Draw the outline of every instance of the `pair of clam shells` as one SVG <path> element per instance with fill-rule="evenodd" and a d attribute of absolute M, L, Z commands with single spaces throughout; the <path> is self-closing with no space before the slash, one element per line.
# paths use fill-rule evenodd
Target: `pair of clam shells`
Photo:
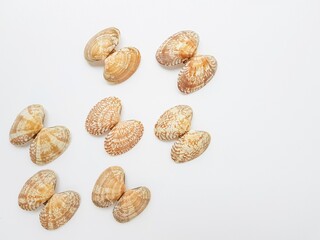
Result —
<path fill-rule="evenodd" d="M 89 113 L 87 117 L 85 125 L 86 129 L 90 134 L 95 135 L 101 135 L 106 134 L 104 145 L 106 152 L 113 156 L 122 154 L 128 151 L 134 147 L 140 140 L 143 134 L 144 130 L 143 124 L 139 121 L 135 120 L 120 121 L 120 116 L 122 107 L 120 98 L 114 97 L 108 97 L 103 99 L 94 106 Z"/>
<path fill-rule="evenodd" d="M 141 56 L 139 50 L 133 47 L 126 47 L 116 51 L 115 48 L 118 45 L 120 36 L 120 32 L 117 28 L 111 27 L 101 31 L 92 37 L 87 43 L 84 51 L 84 55 L 87 61 L 91 62 L 95 62 L 104 61 L 104 77 L 108 82 L 115 83 L 120 83 L 128 79 L 137 69 L 140 63 Z"/>
<path fill-rule="evenodd" d="M 108 168 L 100 175 L 95 184 L 92 193 L 92 200 L 95 205 L 102 208 L 108 207 L 115 204 L 113 211 L 113 215 L 116 220 L 121 223 L 127 222 L 139 215 L 147 206 L 150 200 L 151 195 L 150 190 L 146 187 L 140 187 L 128 190 L 126 190 L 125 183 L 125 174 L 122 168 L 117 166 L 113 166 Z"/>
<path fill-rule="evenodd" d="M 196 158 L 202 154 L 208 147 L 210 143 L 211 138 L 209 133 L 204 131 L 197 131 L 191 130 L 191 122 L 193 115 L 193 111 L 191 107 L 186 105 L 178 105 L 166 111 L 161 115 L 159 119 L 155 125 L 154 131 L 157 138 L 164 141 L 177 140 L 172 147 L 171 152 L 171 157 L 176 163 L 180 163 L 187 162 Z"/>
<path fill-rule="evenodd" d="M 43 124 L 45 116 L 45 112 L 43 106 L 38 104 L 34 104 L 29 106 L 24 109 L 20 113 L 16 118 L 10 130 L 9 136 L 11 144 L 18 145 L 23 145 L 27 143 L 32 140 L 30 147 L 30 157 L 33 162 L 38 165 L 43 165 L 48 163 L 54 160 L 60 156 L 67 148 L 70 142 L 70 131 L 66 127 L 60 126 L 45 128 Z"/>
<path fill-rule="evenodd" d="M 77 210 L 80 204 L 80 198 L 79 194 L 73 191 L 67 191 L 59 193 L 55 193 L 55 188 L 57 179 L 56 175 L 53 171 L 49 170 L 43 170 L 38 172 L 29 179 L 27 181 L 22 188 L 18 197 L 18 204 L 23 210 L 32 211 L 37 209 L 41 206 L 44 205 L 40 212 L 40 222 L 43 227 L 48 230 L 53 230 L 58 228 L 68 222 L 73 216 Z"/>
<path fill-rule="evenodd" d="M 199 39 L 198 34 L 192 31 L 182 31 L 173 35 L 166 40 L 159 48 L 156 53 L 156 58 L 158 62 L 162 65 L 170 67 L 181 64 L 186 64 L 181 70 L 178 79 L 178 87 L 181 92 L 188 94 L 197 91 L 203 87 L 211 80 L 215 73 L 217 69 L 217 63 L 216 59 L 212 56 L 206 55 L 196 55 Z"/>

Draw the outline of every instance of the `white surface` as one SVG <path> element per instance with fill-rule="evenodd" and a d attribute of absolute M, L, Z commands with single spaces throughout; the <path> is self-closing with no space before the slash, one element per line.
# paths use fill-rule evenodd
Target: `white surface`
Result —
<path fill-rule="evenodd" d="M 320 135 L 319 93 L 320 87 L 319 61 L 320 51 L 320 1 L 266 1 L 260 5 L 255 1 L 126 1 L 23 1 L 0 0 L 0 89 L 1 93 L 0 156 L 0 239 L 156 239 L 283 240 L 311 240 L 320 238 L 320 155 L 319 151 Z M 166 70 L 157 63 L 154 55 L 161 43 L 172 34 L 185 29 L 195 30 L 200 36 L 199 53 L 215 55 L 219 64 L 215 78 L 203 89 L 187 96 L 180 94 L 176 86 L 178 70 Z M 70 128 L 73 137 L 69 149 L 57 160 L 44 167 L 36 166 L 29 160 L 28 147 L 13 147 L 8 140 L 8 132 L 15 117 L 26 105 L 40 102 L 47 111 L 46 126 L 64 125 Z M 25 181 L 36 172 L 48 168 L 56 171 L 58 178 L 57 191 L 74 190 L 81 194 L 81 206 L 70 222 L 56 231 L 46 231 L 40 225 L 37 212 L 25 212 L 17 206 L 17 196 Z M 108 157 L 103 148 L 103 137 L 92 137 L 84 130 L 84 121 L 91 107 L 103 97 L 117 95 L 123 102 L 122 119 L 137 119 L 142 121 L 146 131 L 139 144 L 132 151 L 117 157 Z M 91 191 L 94 183 L 101 172 L 110 165 L 121 165 L 125 170 L 128 189 L 145 184 L 152 190 L 152 199 L 145 212 L 127 224 L 119 224 L 112 218 L 112 209 L 99 209 L 91 203 Z M 160 142 L 153 134 L 153 126 L 163 111 L 177 104 L 189 104 L 194 110 L 193 129 L 206 130 L 212 134 L 212 143 L 207 151 L 195 161 L 178 165 L 170 159 L 171 143 Z M 135 46 L 141 51 L 142 59 L 139 69 L 128 81 L 116 86 L 109 85 L 103 80 L 102 67 L 89 66 L 82 55 L 87 40 L 97 32 L 109 26 L 119 27 L 121 34 L 120 47 Z"/>

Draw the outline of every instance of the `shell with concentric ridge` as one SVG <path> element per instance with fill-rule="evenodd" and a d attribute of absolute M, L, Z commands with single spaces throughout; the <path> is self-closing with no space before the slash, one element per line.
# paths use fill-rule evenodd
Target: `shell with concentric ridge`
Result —
<path fill-rule="evenodd" d="M 92 37 L 88 42 L 86 46 L 84 52 L 85 59 L 91 62 L 96 61 L 101 61 L 107 58 L 114 49 L 118 44 L 120 35 L 120 31 L 117 28 L 111 27 L 101 31 Z"/>
<path fill-rule="evenodd" d="M 113 211 L 113 215 L 116 220 L 121 223 L 124 223 L 129 221 L 140 214 L 147 206 L 150 200 L 151 196 L 150 190 L 148 188 L 144 187 L 137 187 L 139 188 L 132 189 L 125 192 L 120 199 L 116 204 Z"/>
<path fill-rule="evenodd" d="M 131 47 L 121 48 L 120 50 L 113 53 L 107 58 L 105 60 L 104 74 L 104 78 L 109 82 L 116 83 L 120 83 L 128 79 L 137 69 L 140 63 L 140 52 L 135 48 Z"/>
<path fill-rule="evenodd" d="M 101 135 L 107 132 L 113 128 L 120 120 L 120 115 L 122 106 L 121 105 L 121 101 L 119 98 L 115 97 L 108 97 L 103 99 L 94 106 L 89 113 L 87 117 L 85 125 L 86 129 L 90 134 L 97 135 Z"/>
<path fill-rule="evenodd" d="M 24 185 L 19 194 L 18 199 L 18 204 L 22 209 L 30 211 L 36 209 L 49 200 L 51 196 L 55 193 L 56 180 L 56 176 L 54 172 L 50 170 L 42 170 L 33 175 Z"/>
<path fill-rule="evenodd" d="M 113 166 L 108 168 L 100 175 L 95 184 L 92 193 L 92 200 L 95 205 L 99 207 L 107 207 L 114 204 L 121 196 L 124 193 L 125 189 L 125 176 L 124 172 L 122 168 L 117 166 Z"/>
<path fill-rule="evenodd" d="M 188 94 L 198 90 L 205 86 L 212 78 L 216 71 L 217 67 L 217 63 L 216 59 L 212 56 L 204 55 L 200 55 L 192 58 L 185 65 L 180 72 L 178 80 L 178 87 L 181 92 Z"/>
<path fill-rule="evenodd" d="M 168 110 L 163 114 L 161 115 L 159 119 L 155 125 L 154 131 L 156 136 L 161 140 L 173 140 L 178 138 L 190 130 L 193 113 L 192 108 L 186 105 L 178 105 Z"/>
<path fill-rule="evenodd" d="M 141 138 L 143 134 L 144 128 L 141 122 L 139 121 L 133 120 L 129 120 L 127 121 L 121 122 L 116 125 L 106 136 L 104 145 L 106 152 L 110 154 L 111 155 L 119 155 L 124 153 L 128 151 L 134 147 L 139 141 Z"/>
<path fill-rule="evenodd" d="M 54 194 L 41 211 L 40 214 L 40 220 L 41 224 L 45 229 L 49 230 L 53 230 L 58 228 L 68 222 L 73 216 L 77 210 L 80 204 L 80 198 L 79 194 L 73 191 L 67 191 L 60 193 Z"/>
<path fill-rule="evenodd" d="M 186 162 L 194 159 L 201 155 L 207 148 L 209 146 L 211 138 L 209 133 L 202 131 L 194 131 L 192 130 L 181 137 L 173 146 L 171 150 L 171 157 L 175 162 L 180 163 Z"/>
<path fill-rule="evenodd" d="M 54 160 L 62 154 L 66 150 L 69 145 L 70 141 L 70 131 L 66 127 L 60 126 L 54 126 L 56 127 L 43 128 L 37 135 L 30 146 L 30 155 L 31 159 L 35 164 L 39 165 L 43 165 L 48 163 Z"/>
<path fill-rule="evenodd" d="M 199 40 L 198 34 L 192 31 L 182 31 L 175 34 L 170 37 L 161 45 L 157 51 L 156 56 L 157 61 L 161 64 L 167 66 L 172 66 L 183 63 L 195 55 L 198 46 Z"/>
<path fill-rule="evenodd" d="M 33 104 L 35 105 L 31 105 L 24 109 L 22 111 L 16 118 L 10 130 L 9 139 L 10 137 L 10 142 L 15 145 L 22 145 L 26 143 L 35 137 L 35 136 L 42 128 L 45 115 L 44 109 L 41 105 L 37 104 Z"/>

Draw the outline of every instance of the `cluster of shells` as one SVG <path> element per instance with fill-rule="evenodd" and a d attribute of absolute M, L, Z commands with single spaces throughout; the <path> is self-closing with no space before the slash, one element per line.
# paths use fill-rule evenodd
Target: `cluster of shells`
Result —
<path fill-rule="evenodd" d="M 18 205 L 24 210 L 33 211 L 39 208 L 44 205 L 40 212 L 39 216 L 41 225 L 48 230 L 53 230 L 58 228 L 68 222 L 73 216 L 79 207 L 80 203 L 80 198 L 79 194 L 73 191 L 67 191 L 59 193 L 55 193 L 56 182 L 57 180 L 56 175 L 53 171 L 49 170 L 43 170 L 38 172 L 30 178 L 27 181 L 22 188 L 18 197 Z"/>
<path fill-rule="evenodd" d="M 211 80 L 215 73 L 217 68 L 217 63 L 216 59 L 212 56 L 208 55 L 195 55 L 198 47 L 199 39 L 198 34 L 192 31 L 182 31 L 173 35 L 166 40 L 159 48 L 156 53 L 156 58 L 158 62 L 162 65 L 169 67 L 175 66 L 181 64 L 185 64 L 181 70 L 178 79 L 178 88 L 182 93 L 188 94 L 197 91 L 203 87 Z"/>
<path fill-rule="evenodd" d="M 16 118 L 10 130 L 9 137 L 12 144 L 20 146 L 25 144 L 32 140 L 30 147 L 30 157 L 33 162 L 38 165 L 43 165 L 48 163 L 54 160 L 60 156 L 67 148 L 70 142 L 70 131 L 66 127 L 62 126 L 57 126 L 46 128 L 43 125 L 44 120 L 45 116 L 45 112 L 43 106 L 38 104 L 34 104 L 27 107 L 21 111 Z"/>
<path fill-rule="evenodd" d="M 112 166 L 103 171 L 97 180 L 94 186 L 92 193 L 92 200 L 94 204 L 98 207 L 105 208 L 111 206 L 115 204 L 113 211 L 113 215 L 116 220 L 121 223 L 124 223 L 129 221 L 140 214 L 147 206 L 150 200 L 151 196 L 150 190 L 146 187 L 138 187 L 130 190 L 126 190 L 125 183 L 125 174 L 122 168 L 117 166 Z"/>
<path fill-rule="evenodd" d="M 103 99 L 94 106 L 89 113 L 86 120 L 85 125 L 86 129 L 90 134 L 95 135 L 101 135 L 106 134 L 104 145 L 105 151 L 109 154 L 114 156 L 122 154 L 128 151 L 134 147 L 140 140 L 143 134 L 144 130 L 143 124 L 139 121 L 135 120 L 120 121 L 120 115 L 122 107 L 120 98 L 115 97 L 108 97 Z"/>
<path fill-rule="evenodd" d="M 191 130 L 191 122 L 193 115 L 193 111 L 191 107 L 186 105 L 179 105 L 174 107 L 173 107 L 163 113 L 155 125 L 154 131 L 157 138 L 161 140 L 166 141 L 177 140 L 172 147 L 171 152 L 171 157 L 176 163 L 180 163 L 187 162 L 196 158 L 202 154 L 206 150 L 210 143 L 211 138 L 209 133 L 204 131 L 199 131 Z"/>
<path fill-rule="evenodd" d="M 140 63 L 141 56 L 139 50 L 133 47 L 125 47 L 121 49 L 116 51 L 115 48 L 118 45 L 120 36 L 120 32 L 117 28 L 111 27 L 99 32 L 90 39 L 86 45 L 84 52 L 85 59 L 90 62 L 100 62 L 104 61 L 104 77 L 108 82 L 113 83 L 120 83 L 128 79 L 137 69 Z"/>

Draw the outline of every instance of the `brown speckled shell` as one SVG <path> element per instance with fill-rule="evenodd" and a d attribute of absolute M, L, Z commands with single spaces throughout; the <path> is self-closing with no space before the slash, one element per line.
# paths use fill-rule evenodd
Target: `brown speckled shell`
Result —
<path fill-rule="evenodd" d="M 42 170 L 33 175 L 24 185 L 18 197 L 18 203 L 21 208 L 29 211 L 37 209 L 41 205 L 49 200 L 51 196 L 55 193 L 56 180 L 56 176 L 54 172 L 50 170 Z"/>
<path fill-rule="evenodd" d="M 77 210 L 80 204 L 80 198 L 79 194 L 73 191 L 67 191 L 62 193 L 54 194 L 40 213 L 40 220 L 41 224 L 45 229 L 49 230 L 53 230 L 58 228 L 68 222 L 73 216 Z"/>
<path fill-rule="evenodd" d="M 147 206 L 150 200 L 151 196 L 151 194 L 148 188 L 144 187 L 137 187 L 139 188 L 132 189 L 125 192 L 115 206 L 113 211 L 113 215 L 116 220 L 121 223 L 124 223 L 129 221 L 140 214 Z"/>
<path fill-rule="evenodd" d="M 94 106 L 91 110 L 87 117 L 85 125 L 86 129 L 90 134 L 97 135 L 101 135 L 107 132 L 113 128 L 120 120 L 120 115 L 122 106 L 121 105 L 121 100 L 116 97 L 108 97 L 103 99 Z"/>
<path fill-rule="evenodd" d="M 181 92 L 188 94 L 198 90 L 205 86 L 212 78 L 216 71 L 217 67 L 217 63 L 216 59 L 212 56 L 199 56 L 192 57 L 185 65 L 180 72 L 178 80 L 178 87 Z"/>
<path fill-rule="evenodd" d="M 166 66 L 173 66 L 184 62 L 194 56 L 198 47 L 199 39 L 198 35 L 192 31 L 181 31 L 168 38 L 158 49 L 156 54 L 156 58 L 159 63 Z"/>
<path fill-rule="evenodd" d="M 57 158 L 66 150 L 69 145 L 70 141 L 70 131 L 66 127 L 60 126 L 54 126 L 56 127 L 44 128 L 38 133 L 36 137 L 32 142 L 30 146 L 30 155 L 31 159 L 35 164 L 39 165 L 43 165 L 49 163 Z"/>
<path fill-rule="evenodd" d="M 192 130 L 180 138 L 173 146 L 171 150 L 171 158 L 177 163 L 181 163 L 189 161 L 194 159 L 201 155 L 207 148 L 209 146 L 211 138 L 209 133 L 202 131 L 194 131 Z"/>
<path fill-rule="evenodd" d="M 9 136 L 10 140 L 11 143 L 15 145 L 22 145 L 26 143 L 35 137 L 35 136 L 42 128 L 45 115 L 44 109 L 41 105 L 37 104 L 34 104 L 29 106 L 23 110 L 22 111 L 16 118 L 11 128 Z"/>
<path fill-rule="evenodd" d="M 106 152 L 110 154 L 111 155 L 119 155 L 124 153 L 128 151 L 134 147 L 139 141 L 141 138 L 143 134 L 144 128 L 141 122 L 139 121 L 133 120 L 129 120 L 127 121 L 121 122 L 116 125 L 106 136 L 104 145 Z"/>
<path fill-rule="evenodd" d="M 107 58 L 105 60 L 104 74 L 104 78 L 109 82 L 116 83 L 120 83 L 128 79 L 137 69 L 140 63 L 140 53 L 137 48 L 130 47 L 126 47 L 128 48 L 123 48 L 113 53 Z"/>
<path fill-rule="evenodd" d="M 125 189 L 125 176 L 124 172 L 122 168 L 117 166 L 113 166 L 108 168 L 100 175 L 95 184 L 92 193 L 92 200 L 95 205 L 99 207 L 107 207 L 113 205 L 121 196 L 124 193 Z"/>
<path fill-rule="evenodd" d="M 111 27 L 101 31 L 91 38 L 88 42 L 85 48 L 84 53 L 86 60 L 91 62 L 94 61 L 101 61 L 105 59 L 112 52 L 119 42 L 120 32 L 117 28 Z"/>
<path fill-rule="evenodd" d="M 190 130 L 193 113 L 192 108 L 186 105 L 179 105 L 172 108 L 171 108 L 161 115 L 159 119 L 155 125 L 154 131 L 156 136 L 161 140 L 172 140 L 176 139 L 184 134 L 188 131 Z"/>

